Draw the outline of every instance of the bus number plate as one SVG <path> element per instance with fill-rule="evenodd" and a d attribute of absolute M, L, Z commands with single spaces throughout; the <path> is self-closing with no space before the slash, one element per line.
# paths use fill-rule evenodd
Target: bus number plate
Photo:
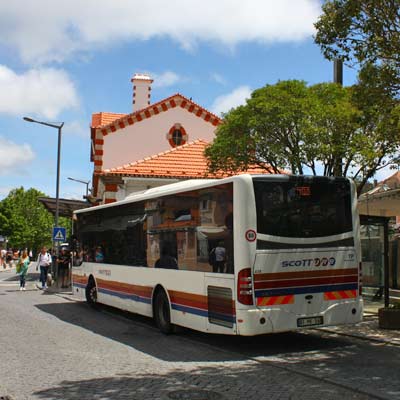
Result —
<path fill-rule="evenodd" d="M 318 317 L 299 318 L 297 321 L 297 326 L 300 327 L 305 327 L 310 326 L 319 325 L 323 324 L 323 317 L 321 316 L 316 316 Z"/>

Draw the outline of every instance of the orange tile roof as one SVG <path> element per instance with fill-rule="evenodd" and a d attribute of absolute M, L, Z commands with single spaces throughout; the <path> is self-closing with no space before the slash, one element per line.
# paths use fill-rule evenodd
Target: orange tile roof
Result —
<path fill-rule="evenodd" d="M 98 112 L 100 113 L 96 113 L 92 114 L 92 120 L 91 127 L 93 128 L 97 128 L 108 125 L 109 124 L 122 117 L 126 116 L 127 114 L 116 113 L 102 112 Z"/>
<path fill-rule="evenodd" d="M 139 121 L 154 115 L 150 111 L 161 106 L 165 106 L 165 104 L 173 102 L 174 100 L 179 101 L 187 106 L 188 112 L 195 112 L 195 115 L 204 119 L 208 122 L 218 125 L 222 122 L 221 118 L 179 93 L 177 93 L 156 103 L 151 104 L 145 108 L 141 109 L 129 114 L 120 114 L 104 112 L 97 113 L 92 115 L 92 128 L 100 128 L 105 129 L 113 127 L 113 132 L 114 132 L 129 124 L 125 121 L 130 118 L 130 119 L 140 116 Z M 163 112 L 167 110 L 167 108 L 163 108 Z M 148 113 L 148 116 L 145 114 Z"/>
<path fill-rule="evenodd" d="M 398 187 L 400 184 L 400 171 L 398 171 L 396 172 L 390 176 L 379 182 L 379 185 L 387 184 L 389 187 L 394 188 Z"/>
<path fill-rule="evenodd" d="M 100 175 L 106 175 L 138 177 L 151 177 L 176 179 L 177 178 L 182 179 L 223 178 L 239 173 L 230 173 L 224 172 L 213 174 L 208 173 L 207 160 L 204 154 L 204 150 L 210 144 L 201 138 L 197 140 L 175 148 L 141 160 L 116 168 L 104 170 Z M 265 174 L 269 171 L 260 167 L 254 167 L 240 173 Z"/>

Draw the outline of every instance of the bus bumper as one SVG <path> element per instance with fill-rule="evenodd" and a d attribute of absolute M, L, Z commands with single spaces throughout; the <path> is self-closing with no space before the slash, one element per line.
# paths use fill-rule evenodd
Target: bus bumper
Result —
<path fill-rule="evenodd" d="M 351 300 L 346 300 L 333 304 L 320 313 L 309 315 L 294 313 L 289 307 L 281 306 L 276 308 L 272 307 L 245 309 L 236 310 L 237 334 L 245 336 L 249 336 L 280 332 L 291 331 L 307 328 L 314 328 L 333 325 L 354 324 L 362 321 L 363 313 L 363 299 L 353 299 Z M 307 326 L 299 326 L 299 319 L 306 319 L 311 323 Z M 318 323 L 313 317 L 322 317 L 322 323 Z"/>

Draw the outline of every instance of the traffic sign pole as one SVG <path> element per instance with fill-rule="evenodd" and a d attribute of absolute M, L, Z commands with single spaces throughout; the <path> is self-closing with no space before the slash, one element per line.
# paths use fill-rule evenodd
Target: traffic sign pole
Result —
<path fill-rule="evenodd" d="M 52 239 L 54 244 L 55 244 L 55 256 L 56 258 L 54 264 L 54 272 L 56 282 L 58 279 L 58 266 L 57 259 L 59 255 L 59 243 L 61 242 L 65 242 L 66 240 L 66 230 L 65 228 L 56 226 L 57 227 L 53 227 Z"/>

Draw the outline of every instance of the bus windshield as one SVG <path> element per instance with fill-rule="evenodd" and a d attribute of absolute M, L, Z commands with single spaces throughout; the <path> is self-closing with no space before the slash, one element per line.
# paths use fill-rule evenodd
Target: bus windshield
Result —
<path fill-rule="evenodd" d="M 263 178 L 253 178 L 256 203 L 258 233 L 291 238 L 303 238 L 324 237 L 352 231 L 351 196 L 350 182 L 344 178 L 308 177 L 288 177 L 281 180 L 267 180 Z"/>

